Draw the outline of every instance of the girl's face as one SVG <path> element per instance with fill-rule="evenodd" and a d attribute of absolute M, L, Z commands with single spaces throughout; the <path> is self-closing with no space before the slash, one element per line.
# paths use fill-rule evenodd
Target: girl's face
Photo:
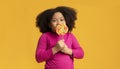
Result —
<path fill-rule="evenodd" d="M 57 25 L 61 24 L 65 24 L 63 23 L 67 24 L 66 23 L 65 19 L 61 12 L 58 12 L 54 13 L 54 14 L 50 22 L 50 27 L 54 33 L 55 31 L 55 30 L 57 26 Z"/>

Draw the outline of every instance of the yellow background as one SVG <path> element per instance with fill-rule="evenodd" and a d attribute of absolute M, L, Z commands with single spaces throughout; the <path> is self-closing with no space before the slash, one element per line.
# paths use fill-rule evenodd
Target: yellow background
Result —
<path fill-rule="evenodd" d="M 84 59 L 76 59 L 75 62 L 75 69 L 120 69 L 120 42 L 119 44 L 120 38 L 120 1 L 118 0 L 0 0 L 0 69 L 43 69 L 44 67 L 44 63 L 40 63 L 38 64 L 35 60 L 35 51 L 37 43 L 38 40 L 41 34 L 38 29 L 38 28 L 35 27 L 35 19 L 38 13 L 39 13 L 44 10 L 49 8 L 53 8 L 57 6 L 63 6 L 61 5 L 72 7 L 76 9 L 78 13 L 78 19 L 76 22 L 76 27 L 73 31 L 74 34 L 83 48 L 85 52 L 85 54 Z"/>

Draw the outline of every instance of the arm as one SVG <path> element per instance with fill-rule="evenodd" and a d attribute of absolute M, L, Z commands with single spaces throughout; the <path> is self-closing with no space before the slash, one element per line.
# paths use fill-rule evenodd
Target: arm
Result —
<path fill-rule="evenodd" d="M 74 36 L 73 34 L 71 38 L 72 38 L 72 49 L 73 57 L 78 58 L 79 58 L 79 59 L 84 57 L 84 52 L 82 48 L 80 46 L 77 40 Z"/>
<path fill-rule="evenodd" d="M 52 57 L 53 57 L 52 49 L 47 49 L 47 39 L 46 34 L 42 34 L 38 42 L 38 45 L 36 51 L 36 58 L 37 62 L 40 62 L 45 61 L 51 58 Z"/>

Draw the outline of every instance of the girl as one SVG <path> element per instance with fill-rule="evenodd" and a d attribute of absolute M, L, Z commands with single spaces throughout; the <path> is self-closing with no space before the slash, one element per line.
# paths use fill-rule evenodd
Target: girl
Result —
<path fill-rule="evenodd" d="M 38 42 L 38 45 L 36 51 L 36 58 L 37 62 L 41 62 L 45 61 L 46 62 L 45 67 L 45 69 L 74 69 L 74 60 L 72 59 L 77 58 L 79 59 L 83 58 L 84 54 L 83 50 L 73 34 L 71 32 L 75 25 L 75 20 L 77 19 L 76 17 L 76 13 L 74 9 L 69 7 L 61 6 L 58 7 L 46 10 L 39 14 L 36 19 L 36 25 L 39 29 L 42 34 Z M 58 35 L 55 31 L 56 27 L 60 24 L 66 24 L 68 28 L 68 32 L 64 35 L 62 36 Z"/>

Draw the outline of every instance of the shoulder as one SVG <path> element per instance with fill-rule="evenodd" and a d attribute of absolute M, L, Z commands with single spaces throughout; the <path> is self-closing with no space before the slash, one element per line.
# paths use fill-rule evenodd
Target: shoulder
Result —
<path fill-rule="evenodd" d="M 73 33 L 72 32 L 68 32 L 69 36 L 71 37 L 75 37 Z"/>
<path fill-rule="evenodd" d="M 73 40 L 71 41 L 77 40 L 75 36 L 72 32 L 67 33 L 69 34 L 69 38 Z"/>
<path fill-rule="evenodd" d="M 54 37 L 56 35 L 54 33 L 50 32 L 44 32 L 46 33 L 42 33 L 41 37 L 47 38 Z"/>
<path fill-rule="evenodd" d="M 46 33 L 42 33 L 39 38 L 39 41 L 47 41 L 49 33 L 50 32 L 44 32 Z"/>
<path fill-rule="evenodd" d="M 46 37 L 50 35 L 50 32 L 44 32 L 46 33 L 42 33 L 41 37 Z"/>

